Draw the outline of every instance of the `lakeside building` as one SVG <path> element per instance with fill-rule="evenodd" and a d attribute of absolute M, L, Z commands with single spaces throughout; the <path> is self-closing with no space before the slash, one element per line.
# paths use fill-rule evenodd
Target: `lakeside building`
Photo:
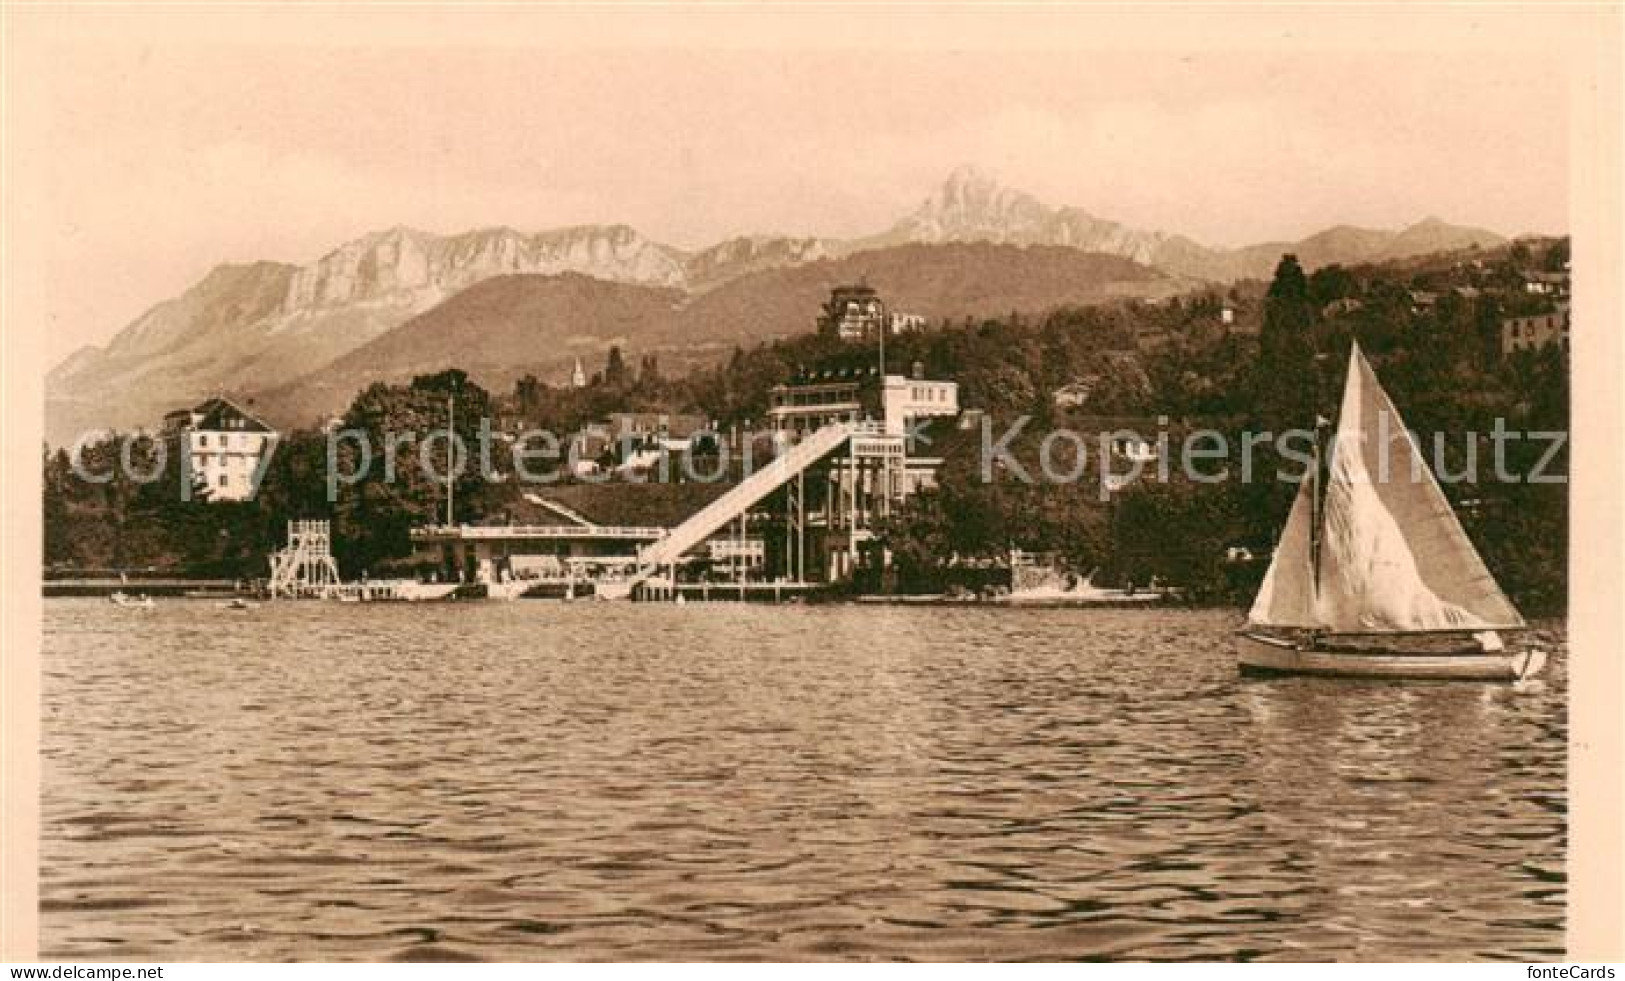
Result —
<path fill-rule="evenodd" d="M 1156 416 L 1093 413 L 1082 411 L 1062 411 L 1056 422 L 1083 440 L 1084 451 L 1091 459 L 1090 467 L 1101 468 L 1099 475 L 1102 487 L 1110 493 L 1117 493 L 1153 474 L 1166 453 L 1172 461 L 1178 458 L 1179 448 L 1189 431 L 1188 421 Z"/>
<path fill-rule="evenodd" d="M 278 435 L 267 423 L 224 397 L 213 397 L 193 408 L 172 411 L 163 418 L 163 432 L 177 439 L 191 472 L 205 484 L 209 501 L 245 501 L 254 498 L 262 465 L 273 452 Z"/>
<path fill-rule="evenodd" d="M 880 419 L 887 435 L 903 435 L 911 423 L 922 419 L 957 416 L 960 410 L 957 382 L 925 379 L 923 365 L 915 362 L 909 375 L 881 374 L 878 368 L 836 368 L 802 372 L 791 382 L 773 387 L 769 393 L 768 423 L 775 430 L 800 435 L 834 423 L 854 423 L 867 419 Z"/>
<path fill-rule="evenodd" d="M 694 414 L 651 412 L 620 412 L 609 414 L 605 428 L 615 442 L 630 441 L 643 447 L 671 452 L 690 452 L 698 436 L 714 429 L 707 418 Z"/>
<path fill-rule="evenodd" d="M 1434 309 L 1438 302 L 1439 295 L 1436 291 L 1417 289 L 1408 290 L 1408 296 L 1411 303 L 1411 310 L 1413 314 L 1420 314 Z"/>
<path fill-rule="evenodd" d="M 441 581 L 471 584 L 517 584 L 555 593 L 624 581 L 640 569 L 642 552 L 739 485 L 732 481 L 713 484 L 641 484 L 621 483 L 563 485 L 538 493 L 527 492 L 505 513 L 480 522 L 417 527 L 411 531 L 414 564 Z M 767 577 L 768 548 L 761 531 L 771 516 L 759 508 L 751 508 L 701 540 L 686 564 L 687 575 L 713 582 L 761 581 Z"/>
<path fill-rule="evenodd" d="M 590 424 L 570 435 L 565 454 L 574 461 L 569 466 L 570 476 L 588 480 L 607 471 L 645 470 L 660 464 L 663 457 L 694 453 L 709 434 L 716 437 L 714 427 L 704 416 L 679 413 L 644 412 L 610 413 L 603 421 Z"/>
<path fill-rule="evenodd" d="M 625 576 L 635 568 L 640 550 L 666 535 L 685 507 L 644 508 L 638 515 L 621 505 L 630 485 L 613 486 L 600 496 L 608 501 L 595 515 L 586 512 L 564 494 L 526 492 L 503 514 L 477 523 L 437 524 L 412 529 L 413 561 L 444 581 L 488 584 L 523 581 L 541 584 L 597 581 Z"/>
<path fill-rule="evenodd" d="M 411 531 L 416 563 L 433 569 L 443 581 L 488 584 L 532 582 L 538 585 L 610 581 L 630 575 L 636 568 L 641 548 L 667 535 L 668 528 L 653 526 L 603 526 L 591 524 L 491 524 L 429 525 Z"/>
<path fill-rule="evenodd" d="M 891 310 L 876 289 L 863 282 L 854 285 L 840 286 L 833 289 L 818 318 L 818 332 L 832 335 L 846 341 L 876 340 L 883 332 L 893 335 L 924 331 L 927 327 L 927 320 L 923 315 Z"/>
<path fill-rule="evenodd" d="M 1570 291 L 1570 274 L 1567 270 L 1549 271 L 1524 271 L 1523 276 L 1524 289 L 1527 294 L 1557 298 L 1566 298 Z"/>
<path fill-rule="evenodd" d="M 909 333 L 924 332 L 928 326 L 927 318 L 920 314 L 893 312 L 889 321 L 891 333 L 895 335 Z"/>
<path fill-rule="evenodd" d="M 1503 319 L 1501 323 L 1501 350 L 1503 355 L 1509 355 L 1520 351 L 1533 350 L 1552 345 L 1559 345 L 1566 355 L 1570 349 L 1570 309 L 1568 303 L 1559 303 L 1554 311 L 1541 314 Z"/>
<path fill-rule="evenodd" d="M 847 341 L 864 340 L 877 336 L 888 324 L 886 306 L 876 290 L 865 283 L 836 287 L 824 305 L 818 322 L 820 332 L 833 335 Z"/>
<path fill-rule="evenodd" d="M 1088 374 L 1080 377 L 1053 390 L 1051 394 L 1052 403 L 1056 409 L 1064 410 L 1082 408 L 1088 403 L 1100 381 L 1099 375 Z"/>

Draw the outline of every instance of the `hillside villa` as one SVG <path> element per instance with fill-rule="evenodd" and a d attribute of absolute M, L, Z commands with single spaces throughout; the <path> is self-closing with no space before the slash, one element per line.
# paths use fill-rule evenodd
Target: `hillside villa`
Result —
<path fill-rule="evenodd" d="M 183 458 L 193 474 L 206 486 L 207 499 L 214 502 L 251 500 L 255 495 L 260 467 L 274 450 L 278 433 L 262 420 L 224 397 L 213 397 L 192 408 L 173 411 L 164 416 L 162 428 L 165 434 L 180 441 Z"/>

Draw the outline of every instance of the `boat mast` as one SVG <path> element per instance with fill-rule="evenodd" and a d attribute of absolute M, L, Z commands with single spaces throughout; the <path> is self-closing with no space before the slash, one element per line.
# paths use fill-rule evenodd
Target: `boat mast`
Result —
<path fill-rule="evenodd" d="M 1324 513 L 1324 492 L 1323 469 L 1327 463 L 1322 432 L 1331 424 L 1328 416 L 1320 411 L 1324 401 L 1324 386 L 1322 376 L 1322 364 L 1326 357 L 1325 353 L 1312 349 L 1310 365 L 1313 378 L 1313 472 L 1311 476 L 1311 519 L 1309 533 L 1310 537 L 1311 593 L 1318 597 L 1321 573 L 1322 520 Z"/>
<path fill-rule="evenodd" d="M 1313 469 L 1310 476 L 1311 484 L 1311 518 L 1309 531 L 1311 571 L 1311 588 L 1313 593 L 1318 595 L 1320 579 L 1321 520 L 1323 508 L 1321 471 L 1323 463 L 1320 417 L 1317 412 L 1315 422 L 1313 440 Z"/>
<path fill-rule="evenodd" d="M 454 502 L 453 464 L 455 432 L 455 410 L 454 392 L 448 395 L 447 459 L 446 484 L 446 524 L 448 528 L 454 525 L 453 513 Z"/>

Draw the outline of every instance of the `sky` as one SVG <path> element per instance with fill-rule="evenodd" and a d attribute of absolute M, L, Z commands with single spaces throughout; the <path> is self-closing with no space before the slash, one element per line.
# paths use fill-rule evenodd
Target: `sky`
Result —
<path fill-rule="evenodd" d="M 567 224 L 626 222 L 653 239 L 695 248 L 741 232 L 849 236 L 880 231 L 918 204 L 959 164 L 972 164 L 1050 203 L 1220 246 L 1303 236 L 1335 223 L 1396 228 L 1430 215 L 1511 234 L 1567 229 L 1568 85 L 1560 60 L 1528 51 L 1512 62 L 1500 51 L 1204 50 L 993 51 L 914 45 L 893 49 L 870 38 L 800 49 L 434 44 L 372 46 L 306 37 L 297 43 L 186 44 L 106 35 L 52 44 L 23 91 L 43 107 L 39 134 L 49 159 L 38 204 L 51 324 L 49 359 L 107 339 L 152 304 L 181 292 L 219 262 L 269 259 L 305 263 L 368 231 L 402 224 L 442 233 L 500 224 L 531 232 Z"/>

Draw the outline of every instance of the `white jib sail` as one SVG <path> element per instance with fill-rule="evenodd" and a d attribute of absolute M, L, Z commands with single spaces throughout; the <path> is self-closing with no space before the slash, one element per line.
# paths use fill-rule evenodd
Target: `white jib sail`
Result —
<path fill-rule="evenodd" d="M 1312 480 L 1307 476 L 1302 482 L 1248 618 L 1250 622 L 1261 626 L 1307 628 L 1319 627 L 1315 612 L 1313 571 L 1311 555 L 1311 530 L 1313 506 Z"/>

